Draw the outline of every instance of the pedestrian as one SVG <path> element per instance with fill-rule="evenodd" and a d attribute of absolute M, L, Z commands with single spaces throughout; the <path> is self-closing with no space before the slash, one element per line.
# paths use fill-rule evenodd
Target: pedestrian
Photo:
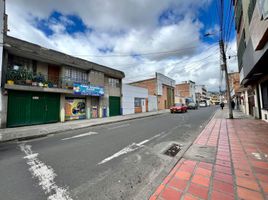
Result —
<path fill-rule="evenodd" d="M 234 111 L 235 105 L 235 103 L 233 99 L 231 102 L 231 106 Z"/>
<path fill-rule="evenodd" d="M 222 110 L 223 110 L 224 104 L 222 101 L 220 104 Z"/>

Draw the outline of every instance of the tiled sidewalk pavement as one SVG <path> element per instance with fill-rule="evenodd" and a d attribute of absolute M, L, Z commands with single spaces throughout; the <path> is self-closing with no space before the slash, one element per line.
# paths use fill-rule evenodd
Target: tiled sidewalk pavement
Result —
<path fill-rule="evenodd" d="M 226 119 L 217 119 L 213 118 L 193 144 L 217 147 L 215 163 L 208 163 L 200 161 L 189 160 L 182 158 L 151 197 L 150 200 L 171 200 L 182 199 L 186 200 L 199 199 L 227 200 L 236 199 L 251 200 L 268 199 L 268 124 L 260 120 L 248 119 L 236 119 L 232 120 Z"/>

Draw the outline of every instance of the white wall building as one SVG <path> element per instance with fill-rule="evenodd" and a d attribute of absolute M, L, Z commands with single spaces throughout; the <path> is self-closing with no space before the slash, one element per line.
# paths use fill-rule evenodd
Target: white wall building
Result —
<path fill-rule="evenodd" d="M 148 89 L 143 88 L 129 85 L 125 84 L 123 84 L 122 87 L 122 94 L 123 96 L 122 101 L 122 105 L 123 115 L 138 113 L 142 112 L 146 112 L 148 109 Z M 155 103 L 157 106 L 157 99 Z"/>

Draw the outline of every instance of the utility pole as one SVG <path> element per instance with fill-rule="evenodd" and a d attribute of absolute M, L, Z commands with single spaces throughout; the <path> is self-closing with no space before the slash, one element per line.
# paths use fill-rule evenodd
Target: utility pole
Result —
<path fill-rule="evenodd" d="M 227 65 L 226 58 L 226 52 L 225 52 L 223 39 L 222 38 L 219 42 L 220 48 L 221 57 L 222 61 L 222 68 L 224 68 L 220 70 L 223 70 L 225 72 L 226 88 L 228 102 L 229 110 L 229 118 L 232 119 L 233 119 L 233 112 L 231 102 L 230 88 L 229 81 Z"/>
<path fill-rule="evenodd" d="M 221 29 L 220 34 L 220 38 L 219 42 L 221 58 L 222 63 L 221 68 L 225 73 L 226 87 L 227 96 L 229 107 L 229 118 L 232 119 L 233 119 L 233 112 L 231 104 L 231 99 L 230 90 L 229 81 L 227 65 L 226 56 L 225 48 L 224 43 L 223 29 L 224 29 L 223 25 L 224 17 L 224 4 L 223 0 L 220 0 L 221 5 L 220 18 L 220 25 Z"/>

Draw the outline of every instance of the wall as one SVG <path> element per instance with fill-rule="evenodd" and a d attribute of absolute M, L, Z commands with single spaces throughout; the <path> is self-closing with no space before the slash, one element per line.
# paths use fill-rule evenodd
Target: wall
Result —
<path fill-rule="evenodd" d="M 156 95 L 162 95 L 163 93 L 162 89 L 163 89 L 162 85 L 170 86 L 171 87 L 175 87 L 175 80 L 172 79 L 160 73 L 156 73 L 156 78 L 157 86 L 156 90 L 157 89 L 156 93 L 158 94 Z"/>
<path fill-rule="evenodd" d="M 132 83 L 129 84 L 131 85 L 144 88 L 148 89 L 149 95 L 156 95 L 156 79 L 150 79 L 146 80 Z"/>
<path fill-rule="evenodd" d="M 122 87 L 122 103 L 123 115 L 130 114 L 131 114 L 135 113 L 134 100 L 136 98 L 144 98 L 144 99 L 148 98 L 148 89 L 143 88 L 129 85 L 123 84 Z"/>
<path fill-rule="evenodd" d="M 158 110 L 157 101 L 157 97 L 153 95 L 149 95 L 148 100 L 148 110 L 149 112 L 153 111 L 157 111 Z"/>
<path fill-rule="evenodd" d="M 104 73 L 92 70 L 91 70 L 88 75 L 88 79 L 91 84 L 97 86 L 104 86 L 105 81 L 104 80 Z"/>
<path fill-rule="evenodd" d="M 1 128 L 5 127 L 6 121 L 6 115 L 7 109 L 6 111 L 7 103 L 7 98 L 8 97 L 4 96 L 2 88 L 2 74 L 3 52 L 3 36 L 4 18 L 4 6 L 5 8 L 4 1 L 2 0 L 0 0 L 0 83 L 1 87 L 0 94 L 0 126 Z"/>
<path fill-rule="evenodd" d="M 48 74 L 48 64 L 46 63 L 41 62 L 37 62 L 37 73 L 41 73 L 42 75 L 47 76 Z"/>
<path fill-rule="evenodd" d="M 189 83 L 180 83 L 182 84 L 178 84 L 176 85 L 176 89 L 177 95 L 178 93 L 180 97 L 184 97 L 185 98 L 190 97 L 190 87 Z"/>

